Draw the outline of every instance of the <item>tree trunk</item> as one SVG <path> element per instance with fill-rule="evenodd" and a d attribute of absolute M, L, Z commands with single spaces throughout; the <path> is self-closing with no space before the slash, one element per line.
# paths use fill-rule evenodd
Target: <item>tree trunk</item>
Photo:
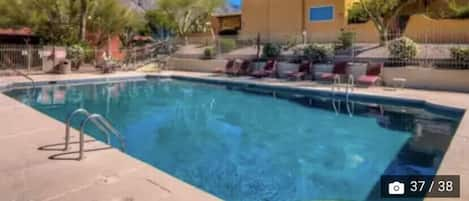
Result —
<path fill-rule="evenodd" d="M 87 21 L 88 9 L 87 0 L 81 0 L 80 3 L 81 8 L 80 11 L 80 21 L 79 38 L 81 41 L 85 41 L 86 39 L 86 31 Z"/>
<path fill-rule="evenodd" d="M 382 28 L 380 29 L 379 30 L 379 38 L 380 36 L 379 41 L 380 39 L 379 44 L 381 46 L 385 46 L 387 45 L 388 37 L 388 29 L 386 28 Z"/>

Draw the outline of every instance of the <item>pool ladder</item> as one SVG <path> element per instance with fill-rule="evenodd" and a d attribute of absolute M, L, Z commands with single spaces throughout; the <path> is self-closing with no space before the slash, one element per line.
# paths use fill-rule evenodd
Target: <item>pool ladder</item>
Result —
<path fill-rule="evenodd" d="M 355 87 L 355 82 L 354 77 L 353 75 L 349 75 L 345 87 L 345 94 L 346 108 L 348 113 L 351 117 L 353 116 L 354 106 L 354 102 L 350 100 L 350 95 L 354 93 Z M 336 93 L 341 91 L 341 82 L 340 75 L 335 75 L 333 81 L 333 83 L 331 87 L 332 99 L 332 104 L 333 108 L 337 115 L 340 111 L 340 100 L 335 98 Z"/>
<path fill-rule="evenodd" d="M 120 132 L 115 129 L 105 118 L 98 114 L 93 114 L 89 113 L 86 109 L 80 108 L 69 114 L 67 118 L 65 136 L 65 144 L 64 151 L 68 150 L 69 146 L 70 136 L 70 125 L 73 118 L 78 115 L 81 114 L 86 116 L 86 119 L 82 121 L 80 125 L 79 148 L 79 155 L 78 160 L 81 160 L 83 158 L 84 144 L 84 130 L 88 122 L 92 122 L 98 129 L 106 134 L 107 139 L 106 143 L 111 146 L 111 134 L 118 138 L 121 146 L 121 151 L 125 151 L 125 144 L 124 139 Z"/>

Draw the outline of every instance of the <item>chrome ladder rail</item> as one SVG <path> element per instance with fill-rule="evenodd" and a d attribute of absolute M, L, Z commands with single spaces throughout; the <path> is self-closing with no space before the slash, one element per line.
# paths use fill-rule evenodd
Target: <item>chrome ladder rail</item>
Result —
<path fill-rule="evenodd" d="M 11 68 L 14 72 L 20 75 L 30 81 L 32 86 L 31 90 L 28 90 L 28 95 L 30 99 L 30 101 L 32 101 L 34 96 L 35 96 L 36 83 L 33 78 L 26 74 L 13 68 Z M 32 94 L 31 92 L 32 90 Z"/>
<path fill-rule="evenodd" d="M 339 75 L 335 75 L 333 81 L 333 83 L 331 87 L 332 99 L 332 106 L 337 116 L 339 114 L 340 110 L 340 100 L 336 100 L 335 98 L 335 94 L 340 91 L 340 88 L 341 80 Z M 337 108 L 336 102 L 338 103 L 338 107 Z"/>
<path fill-rule="evenodd" d="M 33 78 L 26 74 L 22 72 L 12 68 L 13 71 L 24 77 L 30 81 L 31 81 L 32 87 L 34 90 L 36 87 L 36 83 Z"/>
<path fill-rule="evenodd" d="M 350 95 L 354 92 L 355 88 L 355 83 L 353 74 L 348 76 L 347 84 L 345 89 L 346 97 L 346 105 L 347 111 L 350 117 L 354 116 L 353 115 L 354 106 L 354 102 L 352 101 L 350 101 Z"/>
<path fill-rule="evenodd" d="M 68 150 L 70 134 L 70 128 L 71 120 L 77 115 L 82 114 L 86 116 L 86 119 L 82 121 L 80 125 L 79 148 L 79 155 L 78 160 L 81 160 L 83 158 L 84 144 L 84 130 L 88 122 L 92 122 L 99 130 L 105 133 L 106 137 L 106 144 L 111 145 L 111 134 L 118 138 L 121 146 L 121 150 L 125 152 L 125 142 L 123 137 L 120 132 L 113 127 L 105 118 L 98 114 L 93 114 L 89 113 L 86 109 L 80 108 L 73 112 L 68 116 L 66 124 L 65 139 L 65 144 L 64 151 Z"/>

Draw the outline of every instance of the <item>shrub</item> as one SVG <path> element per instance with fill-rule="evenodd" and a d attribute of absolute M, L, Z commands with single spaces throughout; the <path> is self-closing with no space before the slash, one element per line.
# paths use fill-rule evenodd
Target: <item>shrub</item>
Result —
<path fill-rule="evenodd" d="M 454 47 L 450 49 L 451 55 L 452 60 L 459 66 L 457 67 L 468 68 L 469 66 L 469 48 L 455 47 Z"/>
<path fill-rule="evenodd" d="M 205 48 L 203 54 L 203 59 L 212 59 L 214 57 L 215 53 L 215 49 L 210 47 L 209 48 Z"/>
<path fill-rule="evenodd" d="M 268 44 L 265 44 L 262 50 L 262 57 L 267 58 L 276 58 L 280 56 L 281 52 L 281 46 L 277 44 L 270 43 L 266 43 Z"/>
<path fill-rule="evenodd" d="M 71 63 L 71 67 L 74 68 L 79 68 L 85 59 L 86 55 L 85 52 L 85 48 L 80 44 L 75 44 L 68 48 L 67 49 L 67 59 L 69 59 Z"/>
<path fill-rule="evenodd" d="M 418 52 L 416 43 L 410 39 L 406 37 L 402 37 L 391 41 L 388 46 L 388 49 L 390 53 L 391 57 L 400 59 L 401 60 L 407 60 L 415 58 Z"/>
<path fill-rule="evenodd" d="M 342 31 L 339 37 L 338 36 L 338 40 L 340 44 L 339 50 L 340 49 L 347 49 L 353 46 L 353 44 L 355 41 L 356 34 L 354 32 Z"/>
<path fill-rule="evenodd" d="M 304 49 L 304 56 L 308 59 L 312 61 L 314 63 L 324 62 L 328 61 L 333 57 L 334 51 L 333 47 L 329 45 L 311 44 Z"/>
<path fill-rule="evenodd" d="M 236 41 L 233 39 L 220 39 L 220 49 L 222 53 L 226 53 L 231 51 L 236 48 Z"/>
<path fill-rule="evenodd" d="M 299 44 L 299 41 L 297 37 L 293 36 L 291 37 L 289 37 L 285 44 L 284 49 L 287 50 L 288 50 L 294 47 L 298 44 Z"/>
<path fill-rule="evenodd" d="M 364 23 L 368 21 L 369 19 L 369 15 L 367 11 L 359 4 L 361 3 L 354 3 L 350 8 L 348 11 L 348 23 Z"/>

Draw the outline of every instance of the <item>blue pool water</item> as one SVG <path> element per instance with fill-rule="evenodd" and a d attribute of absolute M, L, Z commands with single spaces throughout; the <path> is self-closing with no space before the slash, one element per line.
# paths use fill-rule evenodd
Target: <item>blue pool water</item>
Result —
<path fill-rule="evenodd" d="M 422 105 L 413 107 L 385 104 L 355 103 L 351 109 L 353 116 L 349 115 L 342 101 L 340 112 L 334 112 L 330 98 L 314 98 L 285 94 L 276 94 L 277 98 L 262 93 L 222 86 L 175 80 L 148 79 L 147 81 L 140 81 L 74 86 L 45 86 L 31 93 L 26 90 L 13 90 L 5 93 L 62 122 L 69 113 L 81 107 L 104 116 L 125 136 L 127 146 L 126 153 L 223 199 L 236 201 L 247 200 L 370 200 L 379 199 L 379 179 L 382 174 L 409 175 L 430 175 L 435 173 L 457 127 L 461 114 L 451 115 L 446 112 L 425 109 Z M 101 140 L 105 139 L 96 129 L 88 128 L 87 132 Z M 75 128 L 80 123 L 73 121 Z M 113 145 L 119 147 L 115 139 Z M 32 100 L 28 94 L 34 95 Z"/>

